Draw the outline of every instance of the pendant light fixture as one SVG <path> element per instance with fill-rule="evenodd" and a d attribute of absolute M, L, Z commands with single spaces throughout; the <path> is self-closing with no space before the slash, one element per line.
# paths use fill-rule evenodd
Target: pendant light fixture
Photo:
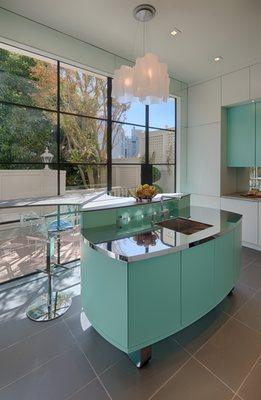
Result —
<path fill-rule="evenodd" d="M 167 65 L 159 62 L 158 56 L 152 53 L 145 53 L 145 24 L 155 16 L 157 10 L 151 5 L 144 4 L 135 8 L 133 12 L 135 19 L 143 23 L 143 57 L 137 57 L 134 67 L 130 67 L 124 65 L 114 71 L 114 77 L 112 85 L 112 97 L 122 103 L 138 101 L 148 105 L 167 101 L 169 96 L 169 76 L 167 70 Z"/>

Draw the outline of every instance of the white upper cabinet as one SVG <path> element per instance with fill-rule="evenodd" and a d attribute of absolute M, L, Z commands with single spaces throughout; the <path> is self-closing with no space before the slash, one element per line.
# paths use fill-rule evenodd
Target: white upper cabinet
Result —
<path fill-rule="evenodd" d="M 188 88 L 188 126 L 195 126 L 217 122 L 221 121 L 220 98 L 220 77 Z"/>
<path fill-rule="evenodd" d="M 220 196 L 220 123 L 215 123 L 213 124 L 207 124 L 195 127 L 188 128 L 188 150 L 187 154 L 188 176 L 188 184 L 189 192 L 196 194 L 214 196 Z"/>
<path fill-rule="evenodd" d="M 261 98 L 261 63 L 250 67 L 250 98 L 253 99 L 257 99 Z"/>
<path fill-rule="evenodd" d="M 238 71 L 222 76 L 222 106 L 226 106 L 250 100 L 250 81 L 249 83 L 250 68 L 248 67 Z"/>

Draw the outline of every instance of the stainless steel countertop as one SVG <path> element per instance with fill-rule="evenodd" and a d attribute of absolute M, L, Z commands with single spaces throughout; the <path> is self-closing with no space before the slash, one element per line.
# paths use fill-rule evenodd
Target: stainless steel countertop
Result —
<path fill-rule="evenodd" d="M 223 195 L 220 197 L 223 198 L 234 199 L 246 201 L 259 202 L 261 201 L 261 198 L 255 198 L 247 196 L 242 196 L 241 194 L 243 193 L 231 193 L 233 194 Z"/>
<path fill-rule="evenodd" d="M 94 227 L 95 234 L 92 236 L 92 229 L 82 231 L 84 245 L 86 245 L 112 258 L 126 262 L 130 262 L 164 255 L 183 250 L 190 247 L 198 245 L 221 236 L 230 231 L 241 221 L 241 215 L 226 211 L 192 206 L 190 209 L 190 215 L 189 219 L 213 225 L 206 229 L 190 235 L 179 233 L 153 224 L 150 229 L 144 230 L 138 228 L 125 236 L 121 231 L 114 226 L 104 227 L 100 228 L 100 241 L 96 238 L 99 238 L 99 230 Z M 147 239 L 150 233 L 154 236 L 153 244 L 141 245 L 137 243 Z M 111 240 L 103 240 L 106 236 Z"/>

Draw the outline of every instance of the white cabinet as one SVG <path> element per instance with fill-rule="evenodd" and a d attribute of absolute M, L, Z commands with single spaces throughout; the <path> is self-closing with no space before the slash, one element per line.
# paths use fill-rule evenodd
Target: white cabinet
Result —
<path fill-rule="evenodd" d="M 188 150 L 187 154 L 188 174 L 188 182 L 189 192 L 191 193 L 210 196 L 220 196 L 220 160 L 221 156 L 220 151 L 220 123 L 216 123 L 188 128 Z"/>
<path fill-rule="evenodd" d="M 194 194 L 191 194 L 191 200 L 190 202 L 192 206 L 204 207 L 209 208 L 220 209 L 220 197 L 218 196 L 210 196 Z"/>
<path fill-rule="evenodd" d="M 189 87 L 188 92 L 188 116 L 189 126 L 196 126 L 215 122 L 219 122 L 221 119 L 220 100 L 221 102 L 220 96 L 221 78 L 217 78 L 194 86 Z"/>
<path fill-rule="evenodd" d="M 248 67 L 232 73 L 222 76 L 222 106 L 225 106 L 238 103 L 249 100 L 249 90 L 250 86 L 249 77 L 249 67 Z"/>
<path fill-rule="evenodd" d="M 225 198 L 221 198 L 221 209 L 241 214 L 243 215 L 242 234 L 242 241 L 247 244 L 251 244 L 257 247 L 258 243 L 258 229 L 261 229 L 258 225 L 258 206 L 259 208 L 261 204 L 259 202 L 236 199 Z M 259 224 L 260 225 L 260 220 Z"/>
<path fill-rule="evenodd" d="M 252 99 L 256 99 L 261 98 L 261 63 L 255 65 L 250 67 L 250 98 Z"/>

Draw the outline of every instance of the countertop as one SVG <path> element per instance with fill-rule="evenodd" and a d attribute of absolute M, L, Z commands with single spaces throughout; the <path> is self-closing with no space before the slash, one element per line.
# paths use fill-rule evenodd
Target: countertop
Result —
<path fill-rule="evenodd" d="M 131 197 L 118 197 L 109 195 L 104 191 L 94 191 L 87 193 L 83 193 L 79 192 L 75 193 L 57 196 L 48 196 L 27 198 L 23 198 L 4 200 L 0 200 L 0 209 L 25 207 L 50 206 L 58 206 L 73 205 L 78 206 L 81 211 L 90 211 L 100 209 L 116 208 L 121 207 L 141 204 L 142 203 L 137 203 L 135 199 Z M 182 198 L 190 195 L 189 194 L 177 193 L 162 193 L 157 195 L 153 198 L 152 202 L 159 202 L 162 195 L 172 196 L 174 198 Z"/>
<path fill-rule="evenodd" d="M 151 228 L 146 230 L 136 228 L 136 230 L 125 234 L 115 226 L 112 226 L 82 230 L 83 240 L 85 244 L 98 251 L 105 254 L 110 257 L 126 262 L 130 262 L 152 257 L 159 256 L 183 250 L 190 247 L 195 246 L 223 235 L 233 229 L 241 220 L 241 215 L 226 211 L 192 206 L 190 209 L 190 214 L 189 219 L 211 225 L 212 226 L 195 233 L 188 235 L 158 226 L 157 223 L 151 223 Z M 150 237 L 154 243 L 148 244 Z M 178 217 L 179 210 L 174 217 Z M 166 218 L 161 219 L 166 221 Z"/>
<path fill-rule="evenodd" d="M 230 194 L 220 196 L 223 198 L 236 199 L 247 201 L 260 202 L 261 201 L 261 197 L 257 198 L 259 197 L 242 196 L 243 193 L 234 193 Z"/>
<path fill-rule="evenodd" d="M 136 199 L 129 197 L 124 198 L 124 197 L 111 196 L 111 195 L 104 194 L 94 201 L 84 205 L 81 209 L 83 211 L 87 211 L 116 208 L 122 207 L 137 206 L 135 205 L 147 204 L 145 203 L 140 203 L 136 201 Z M 180 199 L 190 195 L 191 194 L 175 193 L 159 193 L 161 194 L 157 194 L 152 200 L 152 203 L 158 202 L 160 201 L 162 196 L 170 196 L 174 198 Z"/>

